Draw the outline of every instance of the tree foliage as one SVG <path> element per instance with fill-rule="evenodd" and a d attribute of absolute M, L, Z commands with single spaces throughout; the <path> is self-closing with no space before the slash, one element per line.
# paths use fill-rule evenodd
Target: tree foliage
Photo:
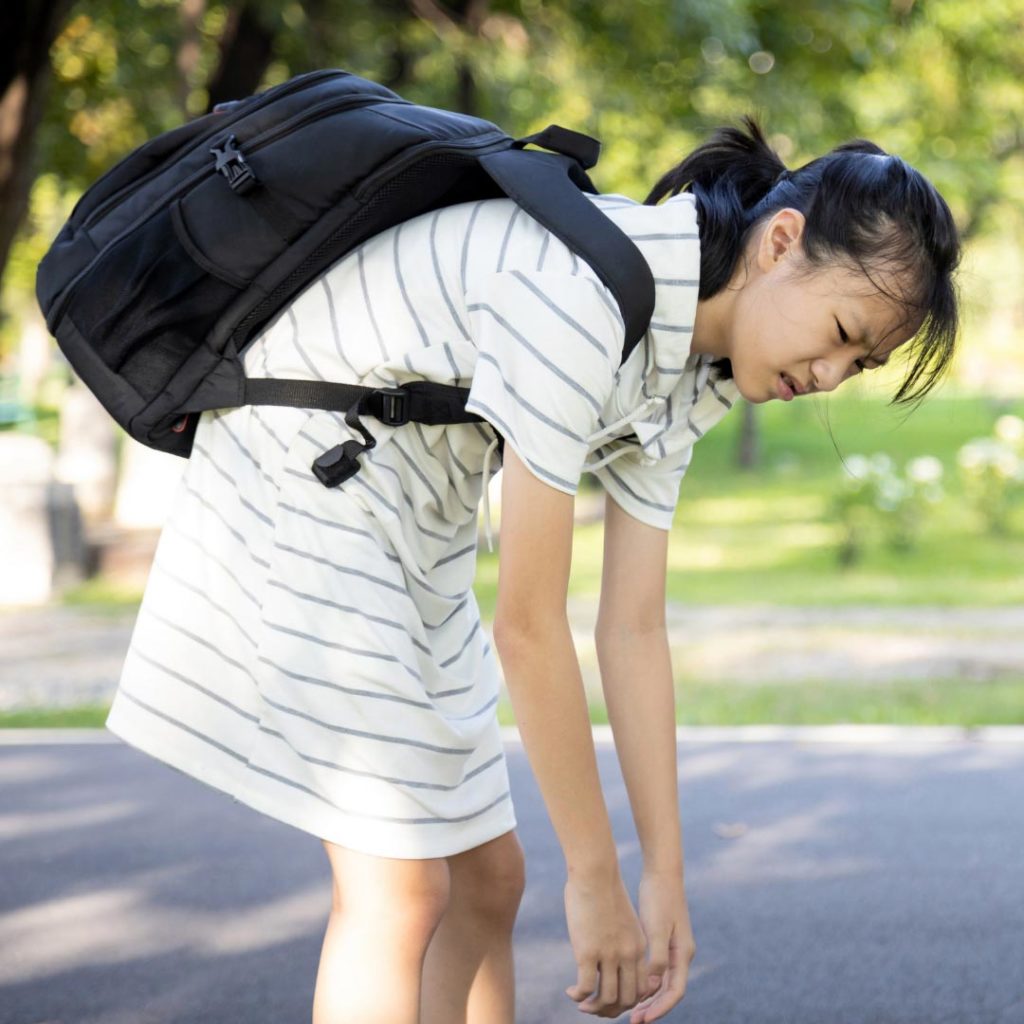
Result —
<path fill-rule="evenodd" d="M 29 210 L 4 281 L 3 310 L 13 314 L 30 306 L 34 264 L 80 192 L 116 159 L 146 139 L 208 109 L 212 103 L 263 88 L 314 67 L 341 66 L 386 83 L 414 101 L 469 110 L 496 121 L 512 133 L 526 133 L 553 121 L 597 135 L 606 145 L 595 178 L 600 188 L 643 197 L 659 175 L 716 126 L 749 111 L 760 116 L 773 143 L 792 167 L 853 136 L 868 137 L 913 163 L 937 182 L 968 234 L 983 233 L 1021 209 L 1024 156 L 1024 3 L 1020 0 L 849 0 L 839 5 L 813 0 L 287 0 L 78 0 L 59 9 L 64 18 L 49 49 L 49 90 L 31 152 L 19 152 Z M 41 5 L 15 0 L 9 12 Z"/>

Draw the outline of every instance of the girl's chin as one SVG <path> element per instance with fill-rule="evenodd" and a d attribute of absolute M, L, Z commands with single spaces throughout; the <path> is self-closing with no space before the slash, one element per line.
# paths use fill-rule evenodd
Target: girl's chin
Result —
<path fill-rule="evenodd" d="M 755 404 L 762 404 L 772 399 L 779 397 L 774 393 L 766 393 L 764 386 L 751 388 L 743 376 L 736 372 L 734 363 L 734 372 L 733 379 L 737 389 L 740 394 L 748 403 Z"/>

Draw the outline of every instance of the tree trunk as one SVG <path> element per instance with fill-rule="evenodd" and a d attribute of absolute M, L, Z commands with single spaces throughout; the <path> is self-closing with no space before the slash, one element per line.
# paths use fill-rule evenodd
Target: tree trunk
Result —
<path fill-rule="evenodd" d="M 208 111 L 221 102 L 244 98 L 256 92 L 273 55 L 276 27 L 268 25 L 260 15 L 259 5 L 251 0 L 246 0 L 232 9 L 220 43 L 220 60 L 208 86 Z"/>
<path fill-rule="evenodd" d="M 408 0 L 410 10 L 433 28 L 443 43 L 452 35 L 468 37 L 471 41 L 478 37 L 488 9 L 488 0 L 452 0 L 445 2 L 438 0 Z M 460 45 L 455 48 L 456 54 L 456 94 L 454 98 L 454 108 L 463 114 L 478 115 L 478 91 L 471 64 L 467 56 L 470 47 Z"/>
<path fill-rule="evenodd" d="M 759 431 L 754 406 L 748 402 L 743 402 L 741 427 L 737 452 L 737 465 L 744 469 L 752 469 L 757 467 L 760 461 L 759 440 Z"/>
<path fill-rule="evenodd" d="M 49 78 L 49 50 L 67 14 L 72 0 L 7 0 L 0 8 L 0 282 L 15 237 L 23 219 L 34 174 L 33 160 L 35 133 L 42 115 Z"/>
<path fill-rule="evenodd" d="M 457 71 L 457 109 L 463 113 L 474 116 L 479 115 L 479 102 L 477 85 L 470 62 L 464 53 L 459 59 Z M 456 0 L 448 5 L 455 13 L 457 21 L 465 34 L 473 41 L 479 36 L 481 27 L 487 12 L 488 0 Z"/>
<path fill-rule="evenodd" d="M 178 73 L 178 102 L 184 117 L 188 116 L 187 102 L 193 85 L 193 75 L 199 60 L 201 43 L 199 24 L 206 6 L 206 0 L 181 0 L 179 14 L 182 36 L 176 55 L 176 65 Z"/>

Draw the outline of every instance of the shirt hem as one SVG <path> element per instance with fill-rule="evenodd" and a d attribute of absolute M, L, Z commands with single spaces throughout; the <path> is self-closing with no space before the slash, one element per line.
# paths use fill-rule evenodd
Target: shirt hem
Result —
<path fill-rule="evenodd" d="M 282 823 L 347 849 L 376 856 L 398 859 L 425 859 L 450 856 L 472 849 L 515 829 L 518 825 L 510 796 L 471 824 L 458 823 L 458 838 L 451 835 L 417 838 L 411 830 L 434 828 L 430 825 L 369 825 L 353 820 L 351 824 L 339 823 L 338 818 L 343 812 L 329 810 L 322 815 L 312 815 L 295 803 L 276 799 L 265 791 L 248 786 L 240 777 L 188 756 L 178 749 L 170 746 L 148 727 L 141 716 L 125 702 L 119 702 L 116 697 L 103 727 L 128 745 L 205 785 L 228 795 L 235 801 Z"/>

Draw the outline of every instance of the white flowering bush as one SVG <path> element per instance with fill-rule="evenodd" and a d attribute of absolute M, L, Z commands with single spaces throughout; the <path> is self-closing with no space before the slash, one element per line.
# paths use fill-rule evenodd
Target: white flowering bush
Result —
<path fill-rule="evenodd" d="M 957 455 L 957 463 L 965 496 L 990 533 L 1000 535 L 1010 532 L 1010 517 L 1013 506 L 1024 496 L 1024 419 L 1013 415 L 1003 415 L 996 420 L 991 436 L 972 439 L 960 448 Z"/>
<path fill-rule="evenodd" d="M 849 565 L 860 559 L 869 537 L 879 534 L 893 551 L 906 551 L 915 547 L 930 507 L 941 501 L 944 495 L 942 484 L 943 464 L 933 456 L 922 456 L 909 460 L 903 470 L 899 471 L 891 457 L 883 452 L 869 456 L 854 454 L 845 459 L 843 482 L 833 501 L 832 512 L 844 529 L 839 551 L 840 564 Z"/>

